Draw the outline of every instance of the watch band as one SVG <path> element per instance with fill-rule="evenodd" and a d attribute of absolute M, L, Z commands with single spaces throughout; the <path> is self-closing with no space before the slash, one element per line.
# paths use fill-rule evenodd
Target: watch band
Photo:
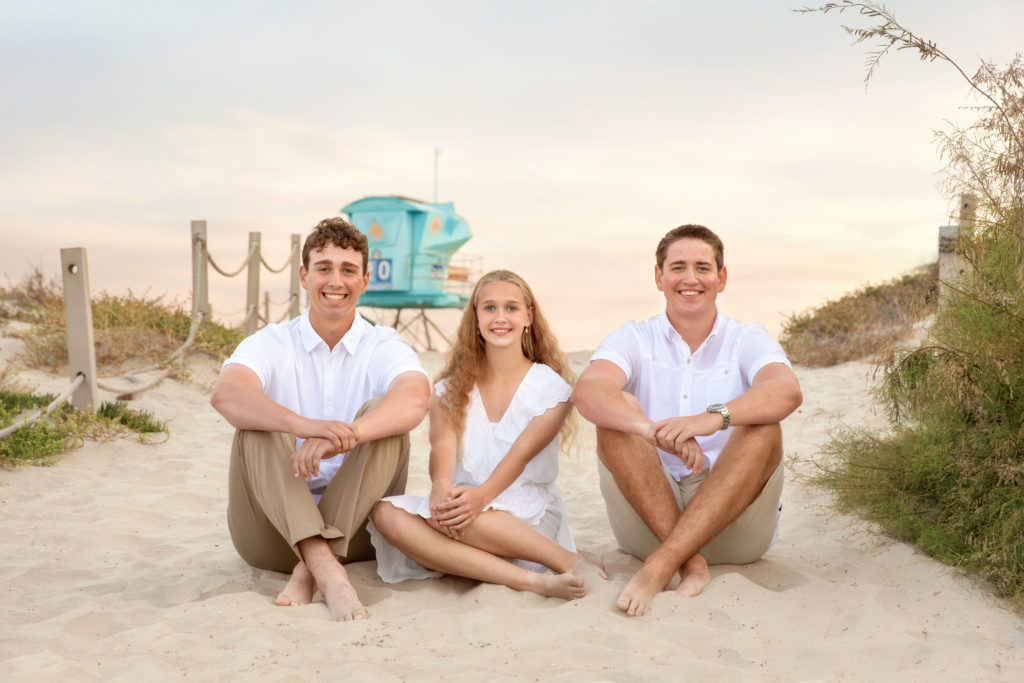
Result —
<path fill-rule="evenodd" d="M 729 428 L 730 424 L 731 418 L 728 408 L 724 403 L 715 403 L 707 407 L 707 412 L 716 412 L 722 415 L 723 424 L 720 430 L 723 431 Z"/>

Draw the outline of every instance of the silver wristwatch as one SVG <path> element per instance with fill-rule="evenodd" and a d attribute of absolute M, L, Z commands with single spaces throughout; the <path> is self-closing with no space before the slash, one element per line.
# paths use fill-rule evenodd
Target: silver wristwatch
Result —
<path fill-rule="evenodd" d="M 707 407 L 707 412 L 715 412 L 720 413 L 723 419 L 723 423 L 721 430 L 729 429 L 731 417 L 727 406 L 722 403 L 715 403 Z"/>

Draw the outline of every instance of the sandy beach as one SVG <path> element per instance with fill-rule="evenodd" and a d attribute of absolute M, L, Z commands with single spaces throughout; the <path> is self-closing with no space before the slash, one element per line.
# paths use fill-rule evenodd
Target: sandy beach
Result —
<path fill-rule="evenodd" d="M 610 580 L 589 584 L 587 597 L 570 603 L 450 577 L 388 586 L 379 581 L 372 561 L 348 566 L 351 577 L 371 616 L 366 622 L 332 623 L 323 602 L 285 609 L 272 603 L 287 577 L 248 567 L 234 552 L 225 521 L 227 466 L 232 429 L 207 403 L 218 365 L 195 359 L 190 382 L 165 381 L 131 403 L 169 422 L 170 439 L 156 446 L 125 437 L 72 450 L 55 466 L 0 471 L 0 676 L 5 681 L 249 680 L 464 681 L 474 680 L 931 681 L 1024 681 L 1024 622 L 975 580 L 875 533 L 860 520 L 830 511 L 828 494 L 800 480 L 829 429 L 838 424 L 882 424 L 866 392 L 871 366 L 857 361 L 826 369 L 796 368 L 805 396 L 804 406 L 784 423 L 787 476 L 779 541 L 762 560 L 749 566 L 713 566 L 711 583 L 697 599 L 661 593 L 647 616 L 630 620 L 615 609 L 615 598 L 641 562 L 618 551 L 608 526 L 597 481 L 593 426 L 583 422 L 574 452 L 563 459 L 560 481 L 577 546 L 607 564 Z M 428 490 L 426 423 L 414 431 L 408 491 L 421 494 Z M 64 389 L 66 378 L 25 370 L 19 380 L 44 392 Z M 9 363 L 20 342 L 0 336 L 0 362 Z M 440 369 L 440 354 L 420 354 L 429 373 Z M 578 373 L 589 354 L 571 354 Z"/>

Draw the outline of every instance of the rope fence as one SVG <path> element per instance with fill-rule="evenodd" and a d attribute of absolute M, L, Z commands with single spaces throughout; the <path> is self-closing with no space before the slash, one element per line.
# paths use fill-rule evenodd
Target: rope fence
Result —
<path fill-rule="evenodd" d="M 240 266 L 230 273 L 217 264 L 207 249 L 206 221 L 192 221 L 190 232 L 192 251 L 192 313 L 187 338 L 166 360 L 118 377 L 97 378 L 93 324 L 86 250 L 82 247 L 61 249 L 61 258 L 70 382 L 65 391 L 42 410 L 29 413 L 0 431 L 0 438 L 5 438 L 19 429 L 50 415 L 64 402 L 69 402 L 79 411 L 92 412 L 97 408 L 98 389 L 118 394 L 118 398 L 127 398 L 156 386 L 170 374 L 169 365 L 183 357 L 194 341 L 199 327 L 211 319 L 208 292 L 208 266 L 229 279 L 247 270 L 247 303 L 242 328 L 248 335 L 270 319 L 270 300 L 268 292 L 264 294 L 262 316 L 258 309 L 259 271 L 261 265 L 277 275 L 291 266 L 290 288 L 286 310 L 277 322 L 282 322 L 299 315 L 301 235 L 292 234 L 288 259 L 280 268 L 272 269 L 260 253 L 261 236 L 259 232 L 250 232 L 248 253 Z M 153 377 L 142 381 L 137 375 L 156 371 Z"/>
<path fill-rule="evenodd" d="M 253 255 L 257 253 L 257 245 L 251 245 L 249 253 L 238 269 L 230 273 L 218 266 L 210 254 L 206 251 L 206 257 L 210 266 L 220 274 L 226 277 L 234 277 L 241 273 L 246 267 L 253 256 Z"/>
<path fill-rule="evenodd" d="M 192 261 L 195 285 L 193 289 L 193 313 L 202 313 L 206 319 L 210 319 L 210 310 L 208 290 L 208 267 L 212 267 L 220 275 L 230 278 L 247 272 L 246 305 L 241 326 L 245 334 L 250 334 L 260 327 L 271 322 L 268 297 L 264 296 L 261 314 L 260 309 L 260 266 L 272 273 L 280 274 L 290 267 L 289 296 L 286 311 L 277 322 L 293 318 L 299 315 L 301 290 L 299 272 L 301 253 L 301 235 L 292 233 L 288 258 L 282 266 L 276 269 L 271 267 L 261 252 L 261 232 L 249 232 L 248 254 L 238 268 L 230 272 L 216 263 L 209 251 L 206 220 L 191 221 Z"/>
<path fill-rule="evenodd" d="M 62 404 L 69 399 L 74 392 L 78 389 L 85 380 L 85 375 L 78 375 L 65 390 L 64 393 L 56 398 L 41 411 L 30 414 L 22 418 L 0 431 L 0 438 L 4 438 L 12 434 L 22 427 L 32 424 L 42 418 L 50 415 Z"/>
<path fill-rule="evenodd" d="M 295 317 L 299 314 L 300 285 L 299 280 L 300 235 L 292 234 L 288 261 L 277 270 L 270 267 L 260 253 L 261 233 L 249 232 L 249 252 L 240 267 L 230 274 L 220 267 L 208 252 L 206 221 L 191 221 L 193 304 L 190 328 L 185 342 L 164 361 L 139 370 L 135 373 L 158 371 L 157 375 L 143 382 L 132 374 L 120 376 L 129 385 L 119 386 L 97 378 L 91 305 L 86 250 L 82 247 L 61 249 L 61 257 L 70 381 L 68 388 L 42 411 L 24 417 L 0 431 L 0 438 L 5 438 L 22 427 L 49 415 L 67 400 L 78 410 L 93 412 L 96 408 L 98 389 L 114 392 L 120 397 L 139 393 L 155 386 L 169 375 L 168 365 L 181 358 L 194 341 L 198 328 L 210 319 L 208 292 L 208 267 L 229 278 L 247 271 L 247 302 L 243 330 L 250 335 L 260 323 L 267 324 L 270 317 L 270 296 L 265 292 L 262 315 L 258 309 L 259 270 L 261 265 L 278 274 L 291 265 L 291 281 L 287 309 L 278 322 Z M 938 244 L 940 282 L 951 282 L 962 276 L 967 267 L 960 244 L 959 231 L 971 228 L 975 220 L 976 197 L 964 194 L 960 199 L 958 225 L 940 226 Z"/>

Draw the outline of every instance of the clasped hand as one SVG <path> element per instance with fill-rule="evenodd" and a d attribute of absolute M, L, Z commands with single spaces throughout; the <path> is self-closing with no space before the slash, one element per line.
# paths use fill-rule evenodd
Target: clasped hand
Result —
<path fill-rule="evenodd" d="M 335 420 L 321 420 L 307 419 L 296 436 L 304 438 L 304 442 L 292 456 L 293 469 L 295 476 L 308 480 L 319 474 L 320 460 L 351 450 L 358 444 L 358 431 L 354 424 Z"/>
<path fill-rule="evenodd" d="M 450 481 L 434 483 L 430 497 L 431 520 L 436 524 L 435 528 L 458 541 L 471 523 L 479 516 L 487 502 L 483 493 L 478 488 L 461 486 L 453 488 Z"/>
<path fill-rule="evenodd" d="M 720 420 L 718 413 L 701 413 L 696 415 L 667 418 L 651 424 L 646 438 L 649 442 L 667 452 L 677 455 L 686 467 L 696 473 L 701 472 L 703 467 L 703 452 L 695 437 L 713 434 L 720 427 L 715 419 Z"/>

